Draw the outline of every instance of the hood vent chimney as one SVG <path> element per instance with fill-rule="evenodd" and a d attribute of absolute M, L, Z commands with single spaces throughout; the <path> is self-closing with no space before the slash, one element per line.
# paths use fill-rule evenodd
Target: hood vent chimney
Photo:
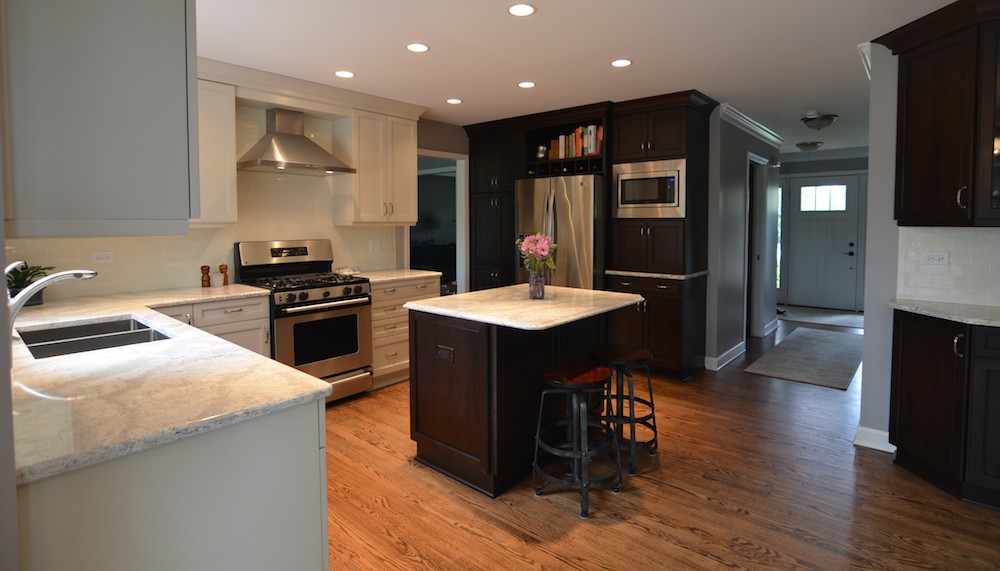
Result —
<path fill-rule="evenodd" d="M 325 176 L 338 173 L 356 173 L 357 170 L 346 165 L 304 135 L 304 114 L 301 112 L 277 108 L 267 110 L 266 126 L 267 134 L 251 148 L 237 163 L 238 170 L 320 176 Z"/>

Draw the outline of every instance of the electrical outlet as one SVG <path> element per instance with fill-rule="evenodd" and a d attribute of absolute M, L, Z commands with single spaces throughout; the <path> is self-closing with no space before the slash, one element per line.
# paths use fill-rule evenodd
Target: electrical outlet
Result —
<path fill-rule="evenodd" d="M 92 252 L 91 257 L 92 263 L 99 264 L 103 264 L 114 263 L 115 259 L 114 252 L 110 251 L 104 251 L 100 252 Z"/>
<path fill-rule="evenodd" d="M 950 252 L 922 252 L 922 263 L 925 265 L 950 265 Z"/>
<path fill-rule="evenodd" d="M 369 239 L 369 252 L 372 253 L 381 251 L 381 244 L 380 240 L 376 239 Z"/>

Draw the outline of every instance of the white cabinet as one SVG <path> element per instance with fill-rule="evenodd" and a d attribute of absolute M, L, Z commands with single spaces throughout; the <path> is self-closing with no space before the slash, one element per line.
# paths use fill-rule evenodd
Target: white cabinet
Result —
<path fill-rule="evenodd" d="M 252 297 L 191 304 L 182 304 L 155 308 L 159 312 L 192 325 L 228 341 L 270 358 L 271 352 L 269 301 L 268 297 Z"/>
<path fill-rule="evenodd" d="M 10 144 L 4 146 L 4 193 L 7 236 L 16 237 L 140 235 L 185 234 L 198 205 L 198 170 L 195 47 L 195 0 L 167 0 L 139 3 L 129 0 L 82 0 L 71 2 L 41 2 L 37 0 L 4 0 L 3 49 L 8 76 L 1 95 L 8 106 L 4 128 Z"/>
<path fill-rule="evenodd" d="M 408 378 L 409 366 L 408 310 L 402 307 L 407 301 L 436 297 L 440 294 L 440 277 L 431 277 L 408 280 L 380 282 L 372 281 L 372 307 L 373 365 L 374 387 L 379 388 Z"/>
<path fill-rule="evenodd" d="M 200 185 L 200 216 L 190 220 L 190 227 L 221 227 L 234 226 L 237 221 L 236 123 L 236 109 L 235 86 L 198 79 L 198 136 Z"/>
<path fill-rule="evenodd" d="M 339 221 L 356 223 L 415 224 L 417 219 L 417 123 L 413 120 L 354 109 L 352 113 L 354 162 L 357 172 L 352 191 L 352 212 L 341 213 Z"/>
<path fill-rule="evenodd" d="M 325 571 L 328 567 L 328 529 L 324 401 L 320 399 L 48 478 L 17 488 L 19 551 L 22 571 L 76 570 L 120 570 L 171 571 L 185 569 L 284 569 Z"/>

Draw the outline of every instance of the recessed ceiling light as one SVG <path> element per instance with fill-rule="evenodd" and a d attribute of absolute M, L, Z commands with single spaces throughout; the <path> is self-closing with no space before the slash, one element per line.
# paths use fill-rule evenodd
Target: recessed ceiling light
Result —
<path fill-rule="evenodd" d="M 407 49 L 412 52 L 417 53 L 421 53 L 426 52 L 430 49 L 427 45 L 419 43 L 414 43 L 407 45 Z"/>
<path fill-rule="evenodd" d="M 447 103 L 455 105 L 463 103 L 462 102 L 462 100 L 457 98 L 450 98 L 446 100 Z"/>
<path fill-rule="evenodd" d="M 353 78 L 355 74 L 353 72 L 344 70 L 340 70 L 335 72 L 335 76 L 342 78 Z"/>
<path fill-rule="evenodd" d="M 519 87 L 527 89 L 532 88 L 536 86 L 535 82 L 529 81 L 525 81 L 518 83 Z"/>
<path fill-rule="evenodd" d="M 615 67 L 621 68 L 630 66 L 632 63 L 632 61 L 627 59 L 617 59 L 611 62 L 612 67 Z"/>
<path fill-rule="evenodd" d="M 526 4 L 515 4 L 510 7 L 508 11 L 511 15 L 522 17 L 531 15 L 535 12 L 535 8 L 533 6 Z"/>

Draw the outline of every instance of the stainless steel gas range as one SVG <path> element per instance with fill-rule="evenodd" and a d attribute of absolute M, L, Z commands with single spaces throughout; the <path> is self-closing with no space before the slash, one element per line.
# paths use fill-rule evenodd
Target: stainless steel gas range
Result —
<path fill-rule="evenodd" d="M 333 254 L 331 242 L 325 239 L 302 240 L 237 242 L 234 246 L 235 251 L 236 281 L 271 290 L 272 357 L 278 361 L 330 382 L 334 390 L 328 401 L 365 391 L 372 387 L 371 287 L 366 278 L 332 272 Z"/>

